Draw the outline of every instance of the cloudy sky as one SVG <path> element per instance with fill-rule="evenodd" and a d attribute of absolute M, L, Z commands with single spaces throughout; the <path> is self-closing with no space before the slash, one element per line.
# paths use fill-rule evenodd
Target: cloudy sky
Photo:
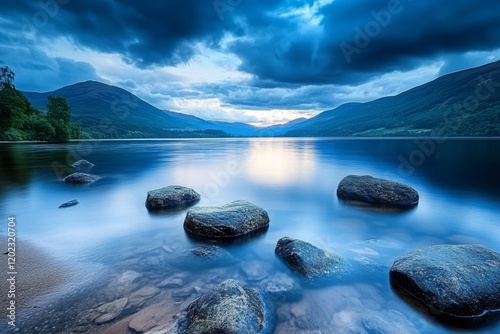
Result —
<path fill-rule="evenodd" d="M 16 74 L 16 87 L 28 91 L 48 91 L 81 81 L 96 80 L 124 88 L 160 108 L 192 114 L 206 119 L 247 122 L 257 125 L 281 123 L 300 117 L 309 117 L 347 102 L 372 100 L 382 96 L 393 95 L 447 73 L 500 60 L 500 0 L 488 0 L 212 0 L 5 0 L 0 2 L 0 66 L 9 65 Z"/>

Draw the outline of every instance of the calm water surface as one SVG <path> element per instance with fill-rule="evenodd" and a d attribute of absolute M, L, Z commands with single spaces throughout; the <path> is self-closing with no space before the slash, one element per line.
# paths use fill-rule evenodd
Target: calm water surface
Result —
<path fill-rule="evenodd" d="M 290 271 L 273 255 L 277 240 L 284 236 L 298 238 L 338 254 L 352 262 L 369 264 L 375 270 L 360 275 L 350 282 L 319 289 L 303 289 L 303 300 L 278 304 L 276 333 L 302 332 L 286 314 L 296 314 L 301 307 L 309 325 L 326 333 L 455 333 L 459 330 L 442 325 L 402 300 L 389 286 L 388 271 L 396 257 L 418 247 L 437 244 L 480 243 L 500 252 L 500 140 L 449 140 L 436 145 L 419 145 L 415 140 L 289 139 L 212 139 L 206 140 L 111 141 L 72 143 L 67 145 L 30 144 L 0 144 L 0 220 L 5 222 L 0 231 L 5 236 L 8 215 L 17 217 L 19 243 L 30 242 L 45 249 L 58 259 L 71 266 L 76 273 L 75 281 L 40 301 L 34 301 L 38 306 L 21 312 L 18 325 L 22 333 L 68 333 L 77 325 L 87 326 L 88 332 L 97 332 L 102 328 L 84 322 L 85 311 L 111 299 L 102 291 L 119 274 L 131 269 L 142 274 L 141 285 L 152 285 L 181 270 L 202 284 L 208 276 L 218 275 L 222 279 L 233 277 L 255 287 L 259 284 L 245 275 L 241 267 L 253 263 L 263 264 L 267 275 Z M 144 206 L 147 191 L 176 183 L 193 188 L 203 195 L 199 205 L 219 205 L 243 198 L 268 210 L 272 222 L 265 233 L 237 243 L 222 245 L 238 262 L 219 268 L 177 268 L 169 263 L 176 253 L 203 243 L 189 239 L 182 227 L 185 211 L 167 214 L 150 214 Z M 405 212 L 376 211 L 338 201 L 335 187 L 348 174 L 367 174 L 403 182 L 418 190 L 421 200 L 415 209 Z M 71 172 L 70 165 L 82 157 L 96 164 L 92 172 L 103 178 L 89 186 L 69 186 L 60 180 Z M 499 333 L 499 324 L 473 331 L 479 333 Z M 59 204 L 78 198 L 80 205 L 58 210 Z M 160 296 L 144 305 L 160 302 L 169 293 L 166 287 Z"/>

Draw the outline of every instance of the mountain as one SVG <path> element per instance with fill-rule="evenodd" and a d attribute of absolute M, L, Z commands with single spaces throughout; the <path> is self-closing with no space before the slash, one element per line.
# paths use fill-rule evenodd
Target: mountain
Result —
<path fill-rule="evenodd" d="M 23 92 L 30 102 L 41 110 L 46 110 L 47 96 L 60 96 L 65 98 L 72 109 L 72 121 L 79 123 L 84 131 L 88 133 L 94 138 L 136 138 L 159 137 L 222 137 L 230 135 L 247 135 L 242 129 L 242 125 L 238 123 L 211 122 L 189 115 L 167 111 L 163 111 L 142 100 L 126 90 L 94 81 L 87 81 L 72 85 L 50 92 L 43 93 Z M 257 128 L 245 124 L 248 133 Z"/>
<path fill-rule="evenodd" d="M 193 137 L 232 136 L 273 136 L 282 135 L 294 125 L 305 119 L 295 120 L 283 125 L 277 125 L 266 128 L 261 128 L 239 122 L 208 121 L 194 116 L 166 110 L 160 110 L 127 91 L 123 89 L 94 81 L 87 81 L 78 83 L 50 92 L 43 93 L 23 92 L 30 102 L 40 110 L 45 110 L 48 96 L 60 96 L 65 98 L 72 109 L 72 121 L 79 123 L 84 131 L 88 133 L 94 138 L 129 138 L 152 137 Z"/>
<path fill-rule="evenodd" d="M 500 60 L 483 66 L 445 75 L 435 80 L 402 93 L 396 96 L 388 97 L 365 103 L 349 103 L 319 114 L 298 124 L 285 133 L 286 136 L 500 136 Z"/>
<path fill-rule="evenodd" d="M 194 116 L 158 109 L 125 90 L 120 88 L 93 81 L 83 82 L 61 88 L 52 92 L 43 93 L 23 92 L 30 102 L 41 110 L 45 110 L 48 95 L 65 97 L 72 109 L 72 121 L 79 123 L 84 131 L 88 133 L 94 138 L 206 137 L 243 136 L 453 136 L 500 136 L 500 60 L 483 66 L 449 74 L 395 96 L 387 97 L 365 103 L 348 103 L 322 113 L 310 119 L 301 118 L 284 124 L 261 128 L 243 123 L 234 123 L 204 120 Z"/>

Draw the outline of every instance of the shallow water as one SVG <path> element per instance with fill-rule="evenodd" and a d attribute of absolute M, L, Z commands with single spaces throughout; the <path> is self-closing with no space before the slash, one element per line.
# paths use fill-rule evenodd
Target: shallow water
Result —
<path fill-rule="evenodd" d="M 172 300 L 173 313 L 212 285 L 229 277 L 238 279 L 253 287 L 258 287 L 260 280 L 244 272 L 243 267 L 262 267 L 260 275 L 269 276 L 290 271 L 273 255 L 277 239 L 287 236 L 301 239 L 345 257 L 349 262 L 368 264 L 373 270 L 363 272 L 346 282 L 319 289 L 303 288 L 302 300 L 276 304 L 276 333 L 320 333 L 411 333 L 454 333 L 458 330 L 441 324 L 401 299 L 389 286 L 388 271 L 396 257 L 421 246 L 448 243 L 480 243 L 500 252 L 500 140 L 448 140 L 442 143 L 421 142 L 411 139 L 241 139 L 92 141 L 62 145 L 34 144 L 0 144 L 0 218 L 5 222 L 0 227 L 0 234 L 5 235 L 8 216 L 16 216 L 19 247 L 26 241 L 42 247 L 75 270 L 75 281 L 43 299 L 34 301 L 32 307 L 19 314 L 18 330 L 24 333 L 67 333 L 79 326 L 89 332 L 99 332 L 149 305 Z M 204 243 L 188 238 L 182 227 L 185 211 L 162 214 L 149 213 L 144 205 L 147 191 L 176 183 L 193 188 L 203 196 L 198 205 L 219 205 L 238 199 L 248 200 L 268 210 L 271 221 L 269 230 L 236 243 L 222 245 L 236 260 L 208 267 L 172 265 L 178 252 Z M 339 201 L 336 196 L 336 188 L 341 179 L 348 174 L 367 174 L 403 182 L 418 190 L 421 200 L 416 208 L 404 212 L 376 210 Z M 141 306 L 124 313 L 112 323 L 98 326 L 88 320 L 88 310 L 115 299 L 109 283 L 129 269 L 142 275 L 134 288 L 158 285 L 166 278 L 180 272 L 186 274 L 185 284 L 192 292 L 183 294 L 182 289 L 160 288 L 160 293 Z M 70 186 L 59 180 L 71 172 L 71 164 L 82 157 L 96 164 L 91 172 L 102 177 L 97 183 L 84 186 Z M 478 334 L 500 332 L 500 323 L 475 330 Z M 58 209 L 58 205 L 76 198 L 81 204 L 70 208 Z"/>

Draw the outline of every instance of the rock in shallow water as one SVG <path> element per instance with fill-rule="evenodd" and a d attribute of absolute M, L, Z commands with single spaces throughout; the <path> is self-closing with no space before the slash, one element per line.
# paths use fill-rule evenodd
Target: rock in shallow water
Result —
<path fill-rule="evenodd" d="M 412 207 L 418 204 L 419 198 L 418 192 L 414 189 L 404 184 L 388 180 L 376 178 L 369 176 L 348 175 L 338 184 L 337 194 L 340 199 L 360 201 L 374 205 L 386 206 L 388 207 L 407 208 Z"/>
<path fill-rule="evenodd" d="M 95 175 L 77 172 L 78 173 L 75 173 L 71 174 L 63 179 L 64 182 L 72 184 L 83 184 L 92 183 L 100 179 L 100 177 Z"/>
<path fill-rule="evenodd" d="M 170 258 L 168 262 L 172 265 L 179 268 L 191 269 L 221 266 L 225 266 L 233 264 L 235 260 L 233 256 L 223 248 L 213 245 L 204 245 L 181 251 Z"/>
<path fill-rule="evenodd" d="M 218 207 L 199 207 L 189 210 L 184 221 L 184 228 L 187 232 L 197 236 L 211 238 L 228 238 L 242 236 L 268 227 L 269 223 L 269 217 L 267 212 L 261 208 L 247 201 L 240 200 Z"/>
<path fill-rule="evenodd" d="M 271 325 L 268 317 L 270 313 L 266 308 L 264 303 L 259 294 L 256 290 L 245 287 L 235 280 L 229 279 L 209 291 L 191 303 L 184 314 L 179 319 L 175 333 L 192 334 L 212 333 L 229 334 L 262 334 L 271 332 Z"/>
<path fill-rule="evenodd" d="M 145 206 L 150 210 L 173 210 L 186 208 L 195 204 L 200 200 L 200 196 L 197 192 L 192 189 L 182 186 L 175 185 L 153 190 L 148 192 L 146 201 Z"/>
<path fill-rule="evenodd" d="M 396 259 L 390 271 L 391 282 L 430 308 L 433 314 L 447 317 L 468 317 L 472 320 L 487 315 L 491 312 L 500 310 L 500 254 L 482 245 L 436 245 L 415 250 Z"/>
<path fill-rule="evenodd" d="M 72 200 L 68 202 L 64 203 L 59 206 L 59 208 L 65 208 L 77 205 L 79 204 L 79 201 L 75 199 L 76 200 Z"/>
<path fill-rule="evenodd" d="M 93 321 L 97 324 L 103 324 L 112 321 L 120 315 L 124 309 L 129 299 L 125 297 L 102 305 L 95 310 L 102 314 Z"/>
<path fill-rule="evenodd" d="M 307 242 L 287 237 L 284 237 L 278 241 L 274 252 L 294 271 L 301 275 L 312 283 L 319 282 L 328 281 L 339 278 L 346 272 L 346 262 L 339 256 L 318 248 Z"/>
<path fill-rule="evenodd" d="M 71 166 L 77 170 L 84 171 L 90 171 L 94 165 L 94 164 L 86 160 L 82 159 L 83 160 L 79 160 Z"/>

